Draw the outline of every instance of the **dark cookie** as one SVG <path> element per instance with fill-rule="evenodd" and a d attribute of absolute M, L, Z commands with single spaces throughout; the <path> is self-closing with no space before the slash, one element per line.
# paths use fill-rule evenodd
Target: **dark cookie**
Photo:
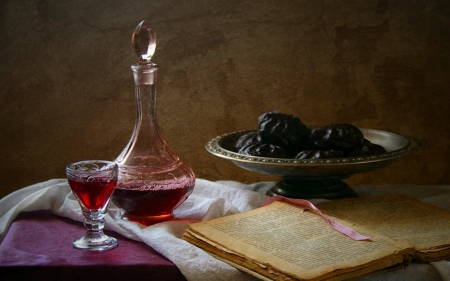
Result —
<path fill-rule="evenodd" d="M 365 139 L 363 145 L 359 147 L 357 147 L 347 156 L 359 156 L 375 154 L 380 153 L 384 153 L 388 151 L 383 147 L 383 146 L 375 144 Z"/>
<path fill-rule="evenodd" d="M 335 124 L 333 125 L 323 126 L 312 129 L 307 142 L 306 149 L 311 150 L 327 150 L 342 151 L 346 155 L 354 151 L 356 147 L 360 147 L 363 145 L 364 139 L 363 133 L 356 127 L 350 124 Z"/>
<path fill-rule="evenodd" d="M 264 143 L 249 143 L 241 148 L 238 153 L 249 155 L 262 157 L 279 158 L 287 158 L 287 156 L 286 151 L 282 148 L 278 146 Z"/>
<path fill-rule="evenodd" d="M 265 113 L 258 118 L 258 130 L 264 142 L 279 146 L 285 149 L 288 154 L 292 156 L 296 155 L 299 151 L 303 150 L 309 135 L 309 129 L 301 122 L 299 118 L 276 111 Z"/>
<path fill-rule="evenodd" d="M 241 136 L 236 142 L 235 144 L 235 148 L 238 150 L 244 146 L 250 143 L 262 143 L 262 139 L 258 132 L 251 132 Z"/>
<path fill-rule="evenodd" d="M 299 153 L 295 158 L 296 159 L 322 159 L 335 158 L 339 158 L 344 157 L 344 153 L 340 151 L 324 150 L 304 150 Z"/>

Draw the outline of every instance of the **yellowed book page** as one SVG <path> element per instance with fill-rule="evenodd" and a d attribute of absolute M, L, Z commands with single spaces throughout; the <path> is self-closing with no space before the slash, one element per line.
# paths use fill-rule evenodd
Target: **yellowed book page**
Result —
<path fill-rule="evenodd" d="M 193 233 L 188 227 L 188 231 L 184 234 L 183 238 L 188 241 L 209 252 L 212 256 L 225 262 L 262 280 L 279 280 L 283 281 L 288 280 L 307 280 L 291 273 L 281 272 L 270 264 L 270 262 L 261 263 L 246 258 L 245 255 L 233 252 L 214 243 L 206 238 Z M 343 268 L 332 271 L 308 280 L 314 281 L 317 280 L 346 280 L 380 273 L 402 268 L 406 268 L 410 261 L 409 259 L 397 263 L 399 256 L 403 255 L 409 258 L 414 250 L 409 248 L 400 253 L 395 253 L 377 260 L 372 260 L 371 262 L 354 267 Z"/>
<path fill-rule="evenodd" d="M 355 241 L 331 228 L 325 219 L 315 213 L 285 202 L 275 202 L 268 206 L 239 214 L 189 225 L 190 233 L 199 239 L 206 239 L 206 242 L 224 250 L 239 254 L 248 259 L 263 266 L 269 265 L 284 273 L 288 273 L 299 279 L 312 279 L 337 270 L 350 268 L 368 263 L 386 256 L 390 256 L 389 264 L 384 264 L 385 267 L 403 262 L 403 254 L 394 254 L 410 246 L 396 242 L 386 237 L 359 229 L 354 228 L 362 234 L 372 236 L 372 241 Z"/>
<path fill-rule="evenodd" d="M 418 251 L 434 251 L 450 247 L 450 212 L 425 203 L 419 200 L 404 196 L 394 194 L 378 196 L 339 200 L 316 205 L 321 211 L 346 221 L 350 221 L 355 224 L 377 232 L 398 240 L 403 240 L 413 244 Z"/>

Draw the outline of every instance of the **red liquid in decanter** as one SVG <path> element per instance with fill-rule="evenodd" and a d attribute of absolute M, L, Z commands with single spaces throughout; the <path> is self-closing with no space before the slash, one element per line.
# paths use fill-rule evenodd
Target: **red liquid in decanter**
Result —
<path fill-rule="evenodd" d="M 163 168 L 158 167 L 139 169 L 135 167 L 119 167 L 119 179 L 114 193 L 112 197 L 113 203 L 124 211 L 122 218 L 128 220 L 138 222 L 145 225 L 149 225 L 173 219 L 173 210 L 185 201 L 192 192 L 194 188 L 196 179 L 192 169 L 178 159 L 175 165 Z"/>
<path fill-rule="evenodd" d="M 173 210 L 185 201 L 194 188 L 194 182 L 187 182 L 184 184 L 172 184 L 171 186 L 160 188 L 147 188 L 145 184 L 137 182 L 135 186 L 118 186 L 115 191 L 113 200 L 114 204 L 126 211 L 126 219 L 133 221 L 139 222 L 145 225 L 149 225 L 171 219 L 173 216 Z"/>

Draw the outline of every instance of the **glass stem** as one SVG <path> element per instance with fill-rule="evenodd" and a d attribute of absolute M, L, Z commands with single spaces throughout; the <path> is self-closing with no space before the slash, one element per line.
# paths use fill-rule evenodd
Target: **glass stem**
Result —
<path fill-rule="evenodd" d="M 105 239 L 105 235 L 103 231 L 105 224 L 104 217 L 106 212 L 102 211 L 83 211 L 83 214 L 85 218 L 85 220 L 84 224 L 87 230 L 87 231 L 85 235 L 89 240 L 96 241 Z"/>

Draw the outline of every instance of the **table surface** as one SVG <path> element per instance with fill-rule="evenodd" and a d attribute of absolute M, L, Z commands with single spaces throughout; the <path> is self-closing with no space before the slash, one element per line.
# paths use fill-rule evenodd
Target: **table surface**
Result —
<path fill-rule="evenodd" d="M 0 244 L 0 272 L 1 280 L 26 280 L 30 279 L 61 280 L 98 280 L 102 278 L 110 280 L 148 279 L 153 280 L 186 280 L 178 268 L 165 257 L 154 250 L 147 244 L 130 240 L 115 232 L 105 231 L 109 235 L 118 239 L 119 247 L 110 251 L 100 252 L 89 252 L 72 249 L 71 241 L 83 235 L 85 231 L 82 223 L 41 210 L 39 211 L 20 213 L 10 227 L 3 240 Z M 426 202 L 445 209 L 450 210 L 450 186 L 357 186 L 353 188 L 361 197 L 365 196 L 392 193 L 398 193 L 420 199 Z M 405 280 L 441 280 L 450 281 L 450 261 L 443 261 L 435 263 L 413 263 L 405 270 L 399 270 L 359 279 L 364 281 Z M 233 186 L 264 194 L 273 184 L 268 182 L 245 186 L 236 182 L 229 182 L 213 183 L 200 181 L 198 186 L 199 198 L 210 195 L 216 198 L 218 192 L 226 197 L 234 198 L 236 190 L 228 190 L 232 193 L 221 193 L 226 186 Z M 165 254 L 181 264 L 186 261 L 190 262 L 199 256 L 189 254 L 191 250 L 175 248 Z M 198 273 L 197 269 L 205 266 L 196 262 L 195 272 L 190 272 L 192 279 L 211 280 L 205 271 Z M 216 190 L 213 196 L 210 189 Z M 224 280 L 222 271 L 220 277 Z"/>
<path fill-rule="evenodd" d="M 83 251 L 72 248 L 71 242 L 84 234 L 84 227 L 82 223 L 54 215 L 49 211 L 37 211 L 21 213 L 11 225 L 5 237 L 0 245 L 0 274 L 2 280 L 35 280 L 40 277 L 44 280 L 71 280 L 148 280 L 150 276 L 152 280 L 186 280 L 179 270 L 173 263 L 144 243 L 133 241 L 111 231 L 105 231 L 105 233 L 118 239 L 119 247 L 113 250 L 98 252 Z"/>

